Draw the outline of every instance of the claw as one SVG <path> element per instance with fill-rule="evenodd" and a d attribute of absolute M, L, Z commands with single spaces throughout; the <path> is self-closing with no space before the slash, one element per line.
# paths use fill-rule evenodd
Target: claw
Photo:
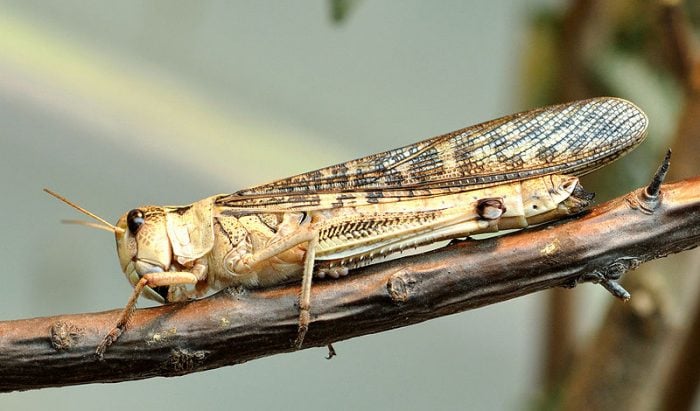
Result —
<path fill-rule="evenodd" d="M 306 333 L 307 333 L 310 320 L 310 315 L 307 307 L 306 309 L 302 307 L 300 310 L 298 330 L 297 336 L 294 342 L 294 349 L 301 349 Z"/>
<path fill-rule="evenodd" d="M 102 341 L 98 346 L 95 352 L 96 358 L 100 361 L 104 361 L 104 354 L 107 349 L 112 343 L 116 341 L 123 332 L 124 330 L 119 327 L 115 327 L 104 337 Z"/>
<path fill-rule="evenodd" d="M 332 344 L 330 342 L 327 346 L 328 352 L 328 356 L 325 358 L 328 360 L 332 359 L 333 357 L 337 355 L 335 350 Z"/>

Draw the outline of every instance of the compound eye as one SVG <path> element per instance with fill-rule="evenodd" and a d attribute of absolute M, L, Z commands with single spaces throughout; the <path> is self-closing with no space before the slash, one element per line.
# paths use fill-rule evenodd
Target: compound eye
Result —
<path fill-rule="evenodd" d="M 127 215 L 127 225 L 129 230 L 132 235 L 136 235 L 136 234 L 140 228 L 144 223 L 144 214 L 140 209 L 135 209 L 130 211 Z"/>

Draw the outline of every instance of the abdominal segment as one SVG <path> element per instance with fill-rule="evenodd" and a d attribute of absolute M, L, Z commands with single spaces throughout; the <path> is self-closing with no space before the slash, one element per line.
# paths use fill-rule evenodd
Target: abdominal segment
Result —
<path fill-rule="evenodd" d="M 577 177 L 552 175 L 530 180 L 427 199 L 421 199 L 412 204 L 407 202 L 381 206 L 382 211 L 374 207 L 355 207 L 354 213 L 333 216 L 326 221 L 326 228 L 322 229 L 316 259 L 322 272 L 345 274 L 342 268 L 350 269 L 371 264 L 374 260 L 407 250 L 445 240 L 465 237 L 475 234 L 527 227 L 531 224 L 557 219 L 579 211 L 570 209 L 568 200 L 578 183 Z M 410 206 L 414 206 L 418 209 L 411 213 Z"/>

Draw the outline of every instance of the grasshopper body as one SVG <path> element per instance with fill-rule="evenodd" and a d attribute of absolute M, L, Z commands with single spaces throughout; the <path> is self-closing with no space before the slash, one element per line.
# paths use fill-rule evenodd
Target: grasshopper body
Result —
<path fill-rule="evenodd" d="M 352 269 L 405 249 L 449 239 L 542 223 L 580 212 L 586 208 L 593 197 L 582 189 L 576 177 L 594 170 L 627 153 L 644 139 L 648 120 L 642 111 L 630 102 L 615 98 L 598 98 L 537 109 L 497 119 L 396 149 L 225 195 L 216 195 L 182 207 L 144 206 L 130 211 L 108 228 L 115 233 L 120 266 L 135 290 L 116 326 L 98 348 L 98 356 L 123 332 L 140 294 L 162 303 L 200 297 L 208 291 L 231 286 L 264 287 L 301 279 L 299 332 L 295 345 L 300 347 L 310 321 L 309 309 L 312 276 L 340 277 Z"/>

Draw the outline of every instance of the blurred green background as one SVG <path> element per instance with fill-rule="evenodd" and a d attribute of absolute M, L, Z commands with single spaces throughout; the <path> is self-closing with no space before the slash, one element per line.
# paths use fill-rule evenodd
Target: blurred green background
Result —
<path fill-rule="evenodd" d="M 132 290 L 119 270 L 111 234 L 60 224 L 62 218 L 77 218 L 73 211 L 40 191 L 48 186 L 111 221 L 141 204 L 181 204 L 406 144 L 523 109 L 520 82 L 529 16 L 543 5 L 558 7 L 560 2 L 538 0 L 425 2 L 421 1 L 356 1 L 341 22 L 335 22 L 329 2 L 125 1 L 113 2 L 0 0 L 0 188 L 0 259 L 3 263 L 0 314 L 2 320 L 122 308 Z M 177 378 L 159 378 L 126 383 L 90 385 L 0 395 L 0 410 L 59 408 L 78 410 L 181 409 L 309 409 L 523 409 L 538 391 L 543 297 L 535 295 L 406 328 L 335 344 L 339 355 L 327 362 L 325 349 L 313 349 Z M 610 298 L 601 288 L 581 285 L 574 292 L 587 296 L 584 323 L 594 323 L 602 310 L 593 302 Z"/>

